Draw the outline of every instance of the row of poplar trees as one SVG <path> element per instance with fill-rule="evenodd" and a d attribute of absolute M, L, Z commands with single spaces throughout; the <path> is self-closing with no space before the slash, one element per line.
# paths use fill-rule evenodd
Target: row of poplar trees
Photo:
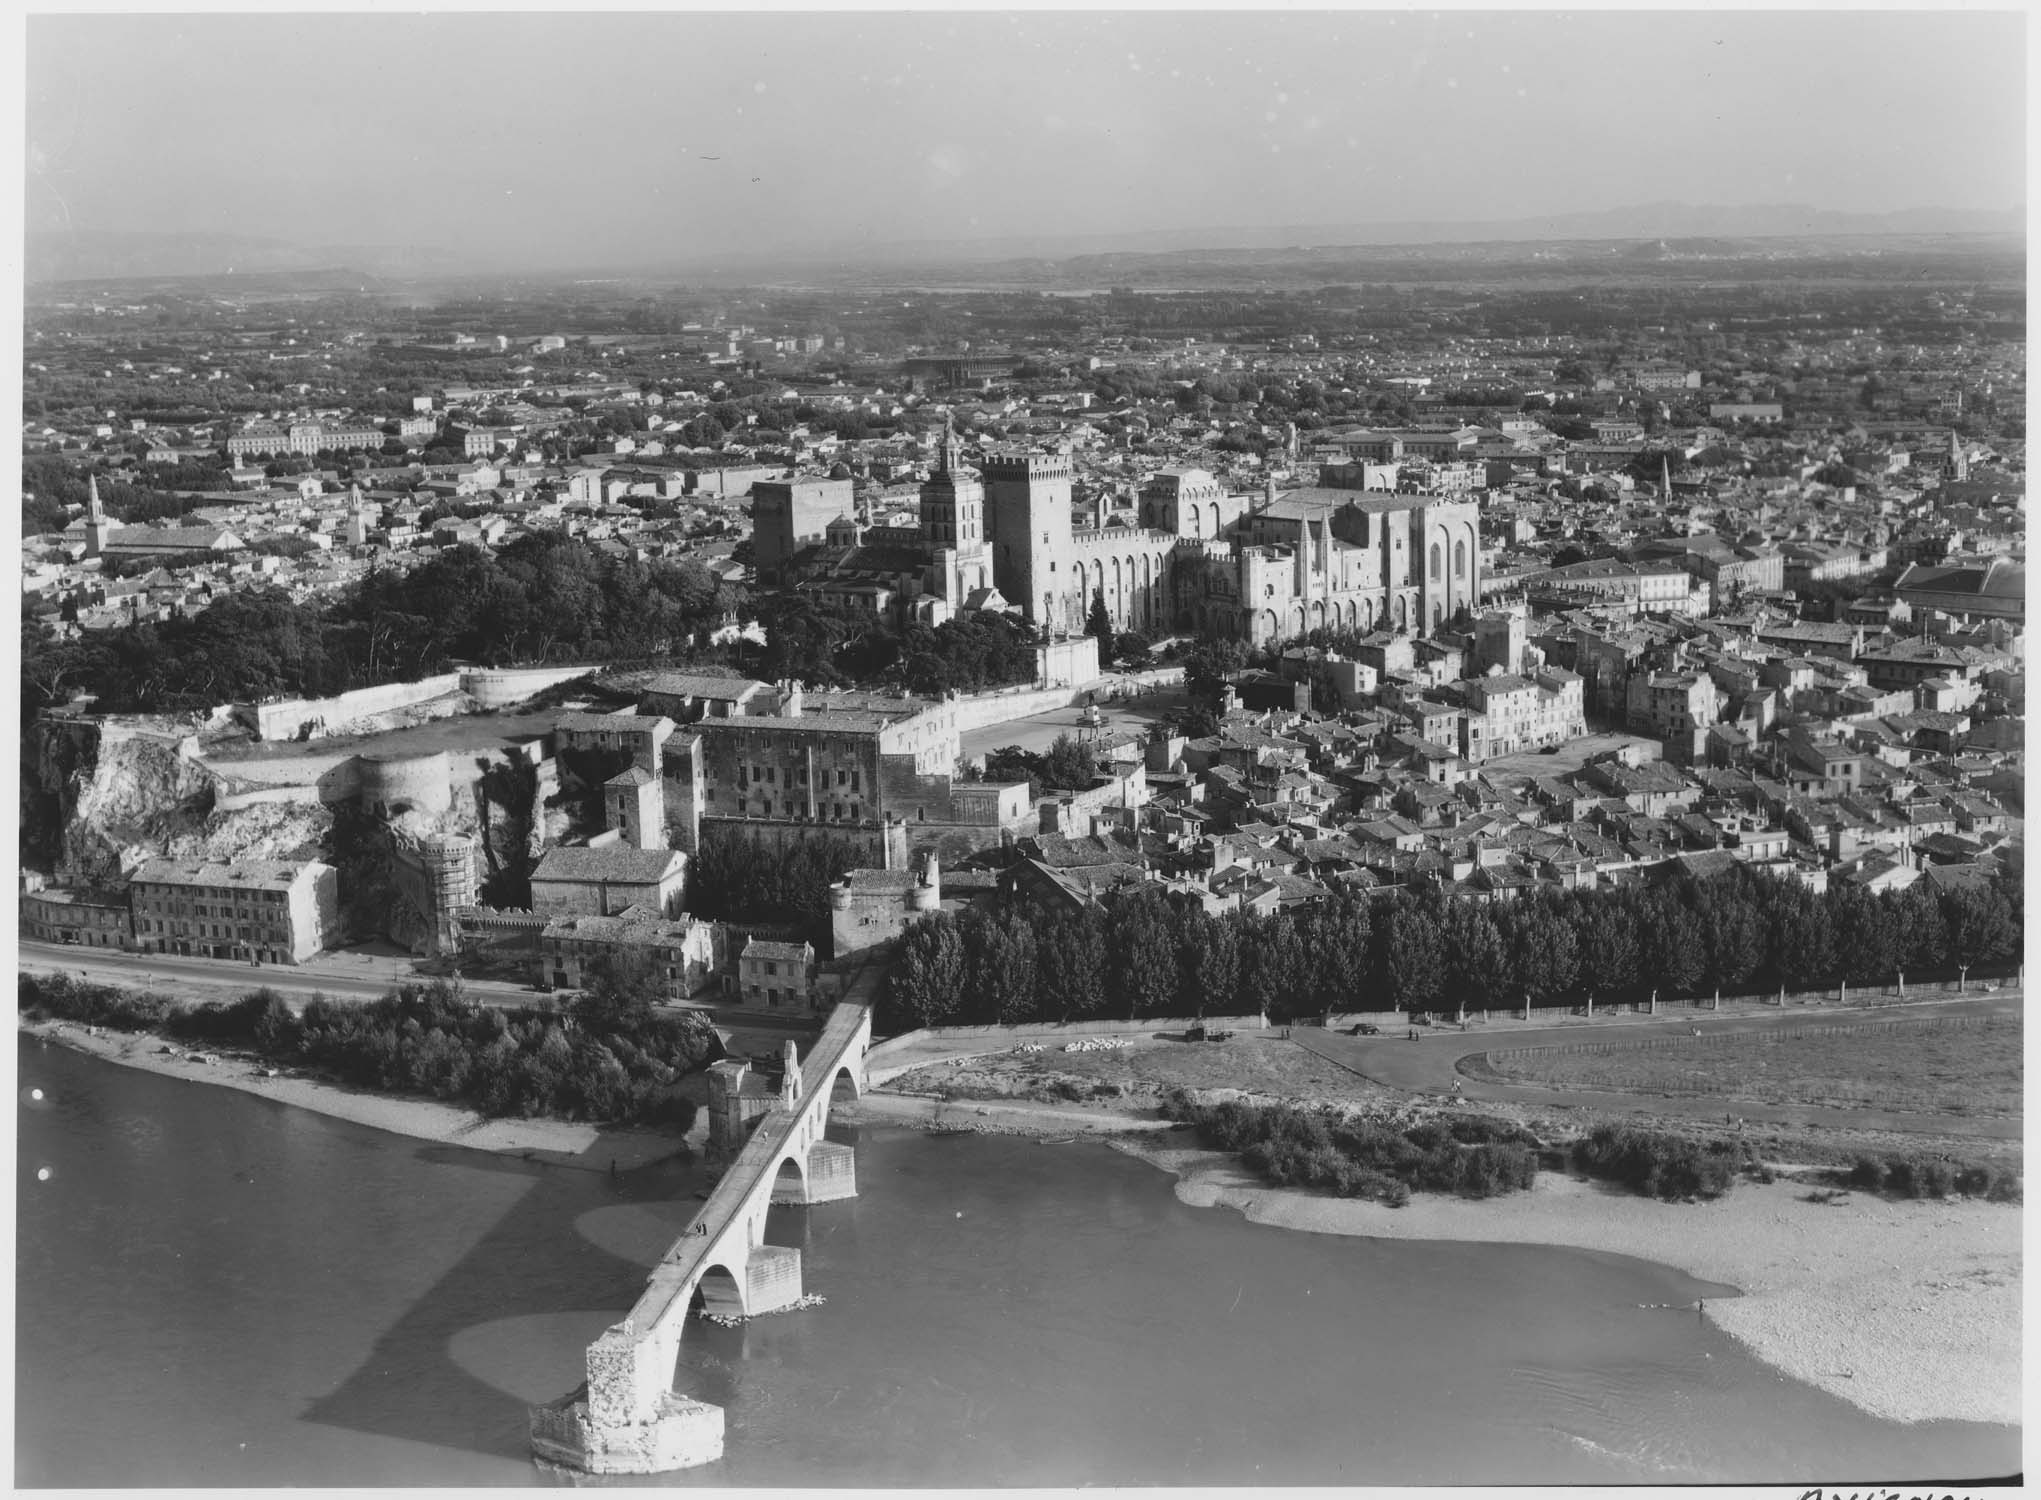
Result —
<path fill-rule="evenodd" d="M 1902 971 L 1922 979 L 1957 966 L 2012 962 L 2020 952 L 2022 890 L 2019 872 L 1942 892 L 1923 879 L 1905 891 L 1877 893 L 1842 884 L 1819 895 L 1798 882 L 1740 869 L 1710 878 L 1613 889 L 1553 890 L 1494 905 L 1407 891 L 1378 896 L 1348 891 L 1296 912 L 1212 915 L 1153 884 L 1125 888 L 1075 910 L 1038 905 L 1010 894 L 915 925 L 901 939 L 878 1020 L 887 1032 L 929 1026 L 1265 1014 L 1274 1021 L 1344 1011 L 1432 1012 L 1570 1003 L 1589 995 L 1605 1002 L 1775 990 L 1889 982 Z"/>

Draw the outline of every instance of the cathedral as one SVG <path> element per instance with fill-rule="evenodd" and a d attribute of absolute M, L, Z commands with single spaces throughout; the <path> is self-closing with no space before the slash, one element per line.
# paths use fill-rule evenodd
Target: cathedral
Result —
<path fill-rule="evenodd" d="M 1056 634 L 1081 633 L 1095 597 L 1118 628 L 1157 633 L 1193 630 L 1266 645 L 1323 626 L 1427 635 L 1480 602 L 1478 508 L 1465 499 L 1385 488 L 1393 471 L 1363 462 L 1324 468 L 1317 486 L 1277 493 L 1272 481 L 1258 497 L 1233 495 L 1205 471 L 1167 469 L 1149 477 L 1132 510 L 1100 503 L 1075 516 L 1072 459 L 1056 452 L 986 454 L 976 475 L 965 469 L 954 433 L 945 432 L 931 476 L 920 490 L 918 526 L 860 526 L 845 481 L 786 481 L 760 486 L 755 519 L 761 582 L 788 582 L 817 597 L 933 624 L 971 610 L 1011 610 Z"/>

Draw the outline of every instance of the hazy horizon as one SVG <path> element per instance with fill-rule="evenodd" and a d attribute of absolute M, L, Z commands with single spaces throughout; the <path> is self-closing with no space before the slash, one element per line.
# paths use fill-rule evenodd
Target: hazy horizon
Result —
<path fill-rule="evenodd" d="M 1130 235 L 1216 226 L 1523 219 L 1668 201 L 1736 206 L 1791 203 L 1844 213 L 2003 212 L 2025 203 L 2024 15 L 2017 12 L 1076 13 L 948 12 L 31 16 L 27 22 L 26 213 L 27 229 L 232 234 L 300 242 L 430 246 L 487 267 L 532 269 L 845 253 L 903 241 Z"/>

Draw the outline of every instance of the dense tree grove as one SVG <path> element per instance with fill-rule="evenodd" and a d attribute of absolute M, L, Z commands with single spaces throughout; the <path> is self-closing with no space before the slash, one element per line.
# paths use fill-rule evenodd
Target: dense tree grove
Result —
<path fill-rule="evenodd" d="M 54 704 L 82 685 L 98 694 L 103 712 L 179 712 L 280 695 L 323 697 L 346 690 L 429 675 L 459 660 L 491 664 L 649 659 L 684 650 L 697 632 L 722 620 L 726 601 L 715 580 L 694 561 L 647 563 L 607 554 L 572 537 L 533 533 L 496 552 L 461 545 L 409 572 L 374 571 L 344 595 L 325 603 L 297 603 L 279 589 L 251 589 L 222 595 L 197 614 L 88 634 L 77 641 L 57 642 L 40 624 L 23 623 L 24 707 Z"/>
<path fill-rule="evenodd" d="M 1009 745 L 987 753 L 985 764 L 985 780 L 993 782 L 1016 782 L 1024 780 L 1031 782 L 1031 797 L 1038 797 L 1046 790 L 1082 791 L 1091 788 L 1100 771 L 1093 746 L 1066 733 L 1057 736 L 1048 751 L 1039 753 Z"/>
<path fill-rule="evenodd" d="M 367 1005 L 314 997 L 296 1014 L 275 990 L 260 989 L 235 1002 L 193 1006 L 56 977 L 21 976 L 19 1001 L 23 1014 L 59 1016 L 123 1029 L 157 1031 L 191 1042 L 247 1048 L 276 1063 L 310 1067 L 353 1086 L 459 1102 L 490 1116 L 542 1117 L 689 1128 L 696 1109 L 674 1086 L 723 1054 L 714 1028 L 698 1013 L 655 1011 L 649 1002 L 657 980 L 619 964 L 596 973 L 573 1009 L 560 1013 L 491 1008 L 469 1000 L 444 981 L 406 985 Z"/>
<path fill-rule="evenodd" d="M 209 464 L 152 465 L 133 475 L 97 469 L 99 494 L 107 515 L 131 525 L 160 524 L 217 501 L 210 495 L 194 492 L 227 488 L 225 457 Z M 56 455 L 31 455 L 23 457 L 21 533 L 30 536 L 63 531 L 72 518 L 67 507 L 88 504 L 91 473 Z"/>
<path fill-rule="evenodd" d="M 1550 892 L 1495 906 L 1401 892 L 1375 899 L 1347 891 L 1300 912 L 1210 915 L 1150 884 L 1117 891 L 1078 913 L 1050 911 L 1010 897 L 930 919 L 904 933 L 880 1018 L 882 1028 L 1262 1013 L 1277 1021 L 1347 1010 L 1433 1012 L 1568 1003 L 1588 994 L 1605 1003 L 1787 988 L 1890 982 L 1897 971 L 1918 975 L 2018 958 L 2024 882 L 2010 871 L 1988 885 L 1938 893 L 1924 881 L 1903 892 L 1873 894 L 1842 884 L 1819 896 L 1795 882 L 1739 869 L 1709 879 L 1620 889 Z"/>
<path fill-rule="evenodd" d="M 688 911 L 697 917 L 800 925 L 820 951 L 827 951 L 829 918 L 828 888 L 842 873 L 874 864 L 868 848 L 856 840 L 833 836 L 814 837 L 774 848 L 736 834 L 705 831 L 688 874 Z"/>
<path fill-rule="evenodd" d="M 796 592 L 765 597 L 755 605 L 767 636 L 762 647 L 747 642 L 740 650 L 738 664 L 757 677 L 773 681 L 792 679 L 814 686 L 835 687 L 891 678 L 918 694 L 934 696 L 1033 682 L 1036 674 L 1037 631 L 1024 620 L 995 614 L 947 621 L 934 628 L 913 622 L 898 634 L 871 611 L 827 604 Z"/>

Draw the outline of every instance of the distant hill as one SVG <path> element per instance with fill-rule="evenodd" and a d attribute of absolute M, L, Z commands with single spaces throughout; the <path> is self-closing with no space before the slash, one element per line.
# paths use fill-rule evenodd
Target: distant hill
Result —
<path fill-rule="evenodd" d="M 30 232 L 26 238 L 26 281 L 31 285 L 60 281 L 200 277 L 276 276 L 287 273 L 314 273 L 322 277 L 360 273 L 371 280 L 445 274 L 463 269 L 463 258 L 431 247 L 374 245 L 308 245 L 270 237 L 223 234 L 75 230 Z M 335 273 L 334 267 L 352 267 L 352 272 Z"/>
<path fill-rule="evenodd" d="M 974 240 L 916 240 L 841 247 L 839 259 L 880 263 L 1025 259 L 1125 253 L 1541 241 L 1692 240 L 1824 236 L 1959 233 L 2020 233 L 2025 227 L 2025 208 L 1994 212 L 1961 211 L 1927 207 L 1882 214 L 1852 214 L 1798 205 L 1709 206 L 1665 202 L 1607 210 L 1513 219 L 1450 221 L 1389 220 L 1308 225 L 1221 226 L 1097 235 L 1051 235 Z"/>

